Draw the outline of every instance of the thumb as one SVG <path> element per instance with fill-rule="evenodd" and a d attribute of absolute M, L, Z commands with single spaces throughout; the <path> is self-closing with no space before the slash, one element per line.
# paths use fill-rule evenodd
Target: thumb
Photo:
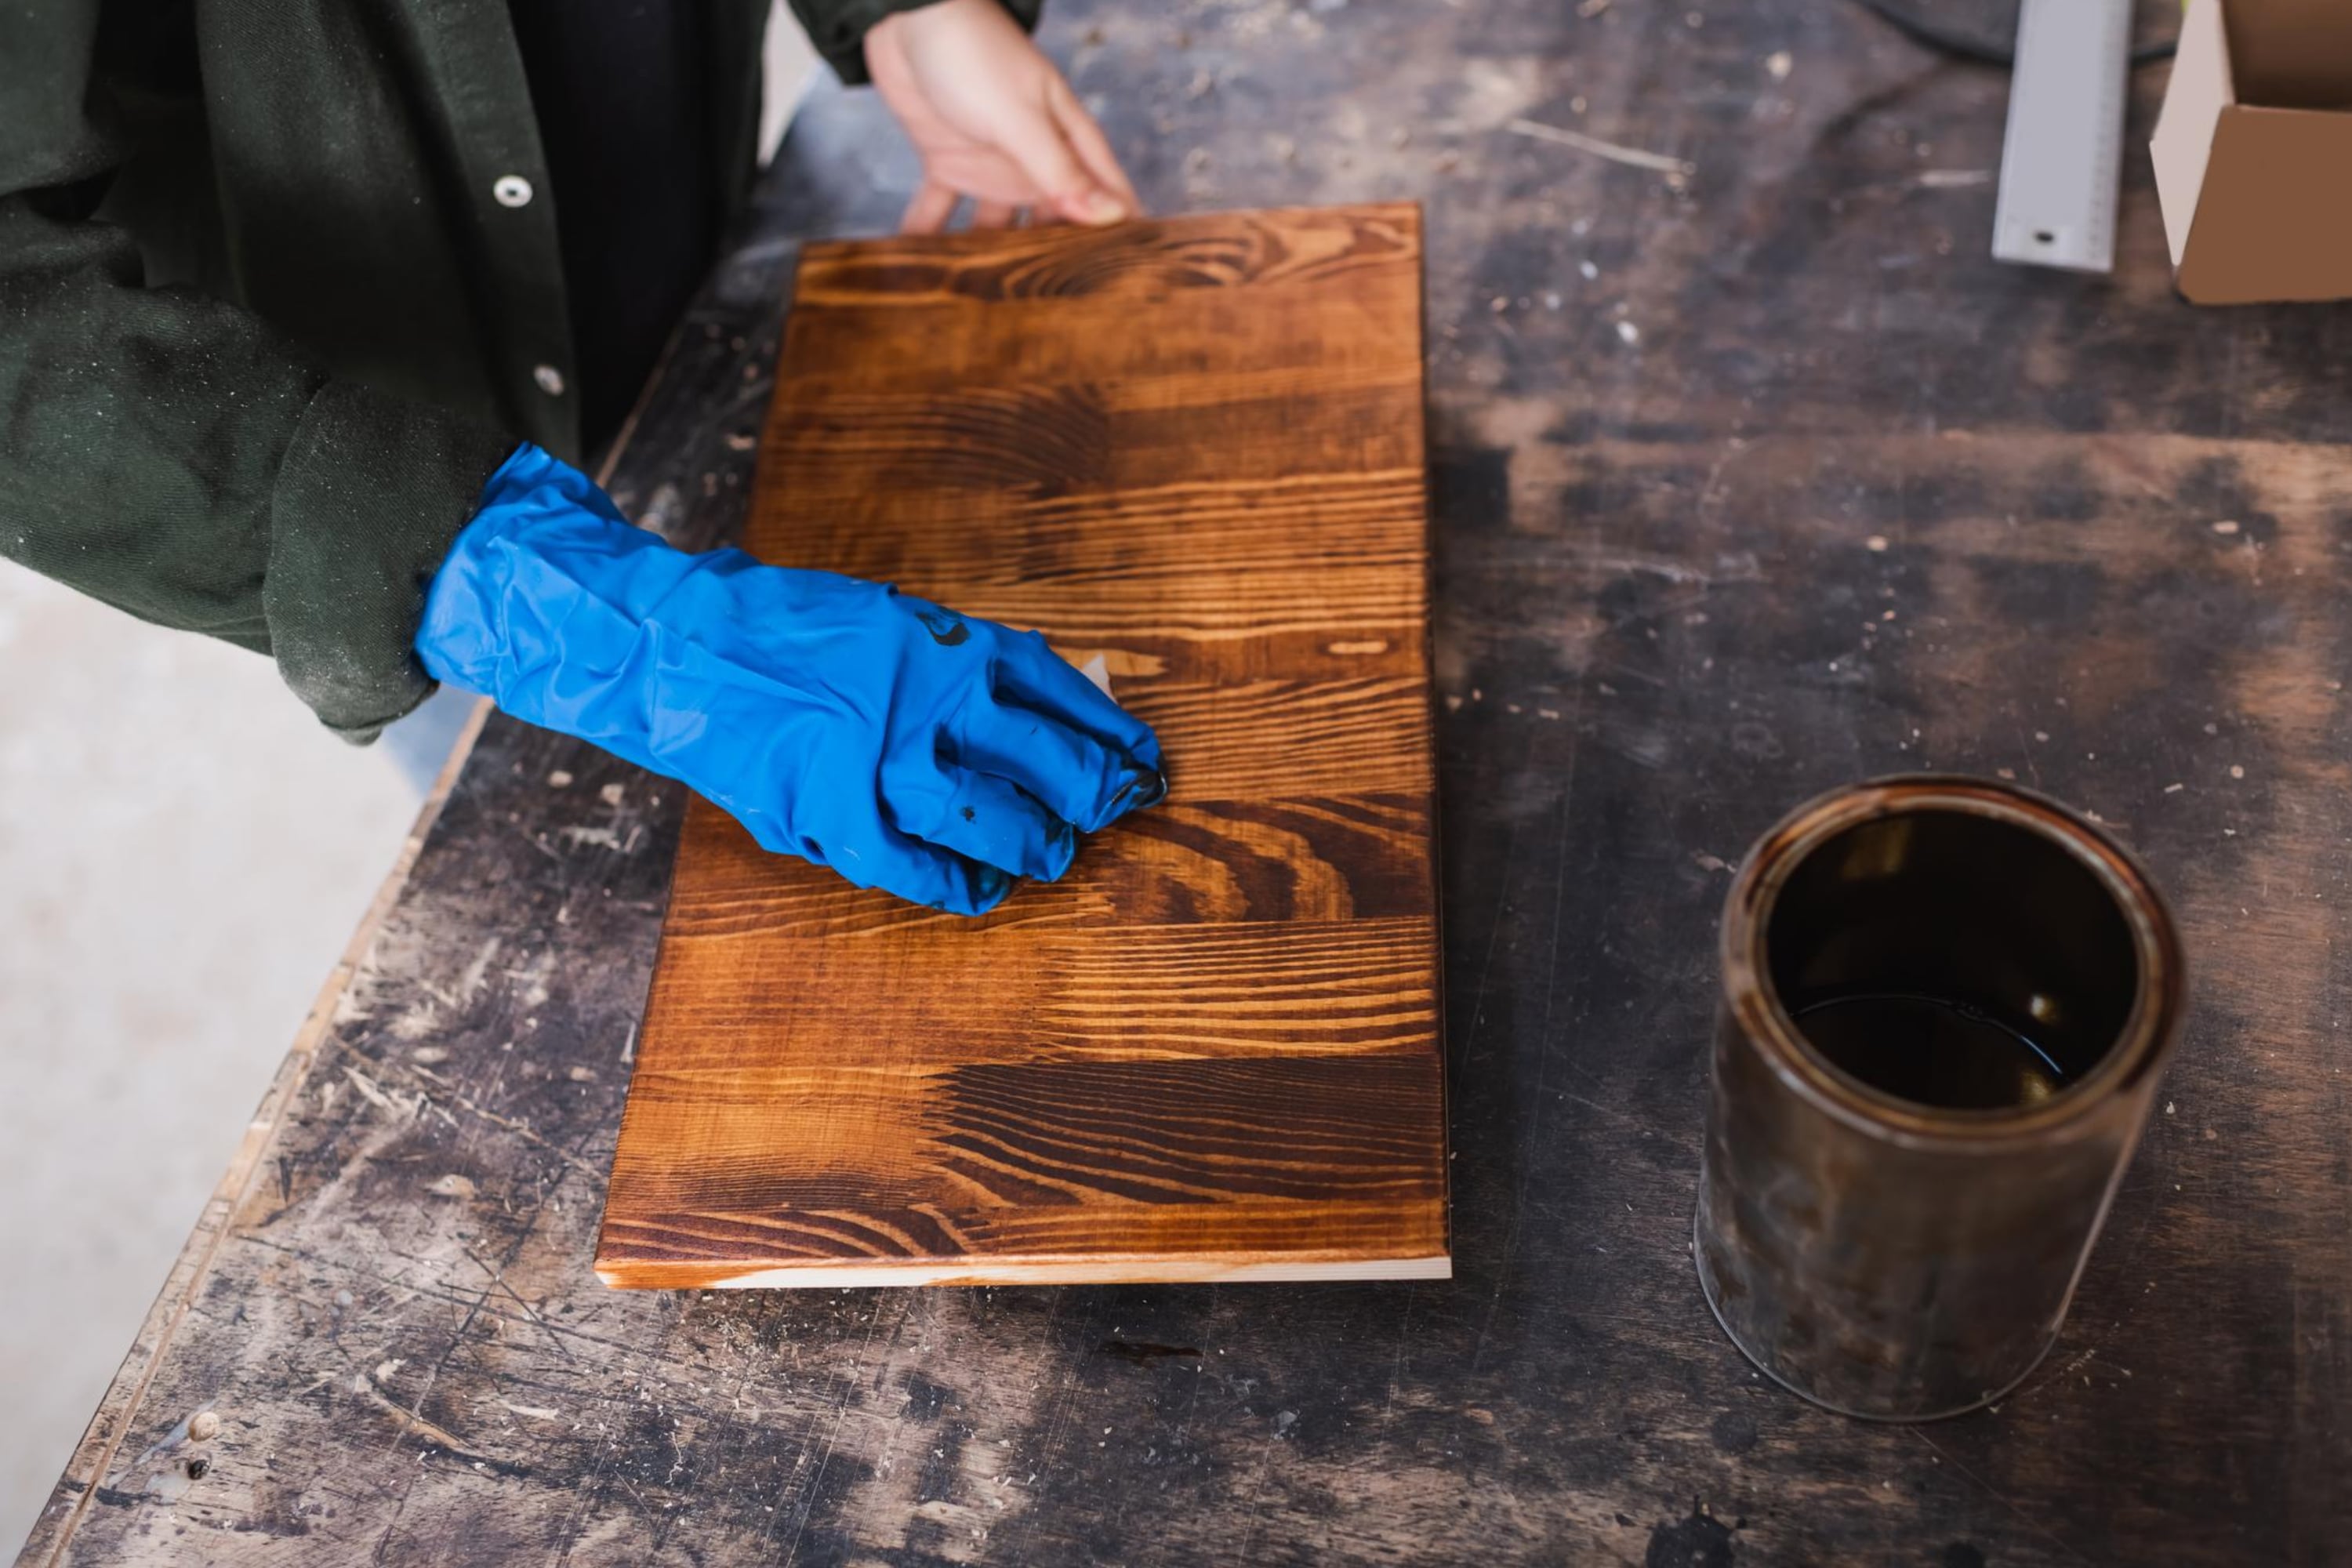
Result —
<path fill-rule="evenodd" d="M 1097 226 L 1114 223 L 1129 216 L 1127 204 L 1101 185 L 1089 171 L 1058 123 L 1042 102 L 1012 118 L 1000 133 L 1000 147 L 1064 217 L 1076 222 Z"/>

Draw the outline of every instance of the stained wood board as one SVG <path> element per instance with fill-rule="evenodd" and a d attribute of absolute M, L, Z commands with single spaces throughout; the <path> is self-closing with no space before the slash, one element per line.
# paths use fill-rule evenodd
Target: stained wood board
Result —
<path fill-rule="evenodd" d="M 1984 255 L 1991 185 L 1925 182 L 1998 163 L 2005 76 L 1947 70 L 1871 20 L 1798 0 L 1582 16 L 1554 0 L 1344 7 L 1268 28 L 1247 8 L 1195 18 L 1182 47 L 1150 6 L 1055 0 L 1042 26 L 1154 206 L 1222 191 L 1425 190 L 1434 616 L 1446 932 L 1454 1279 L 1384 1285 L 900 1291 L 609 1291 L 589 1267 L 680 828 L 683 793 L 583 742 L 494 715 L 383 912 L 330 984 L 35 1526 L 25 1564 L 643 1563 L 1399 1564 L 1470 1541 L 1493 1563 L 2338 1564 L 2352 1536 L 2352 700 L 2342 453 L 2352 437 L 2352 366 L 2326 311 L 2182 306 L 2144 162 L 2128 171 L 2116 277 L 2088 285 Z M 1927 765 L 2016 776 L 2117 824 L 2172 898 L 2195 965 L 2191 1024 L 2053 1356 L 2000 1410 L 1920 1428 L 1843 1420 L 1763 1384 L 1706 1312 L 1688 1261 L 1725 864 L 1792 802 L 1852 778 Z M 799 235 L 885 229 L 904 195 L 867 177 L 894 125 L 872 93 L 815 88 L 730 253 L 681 329 L 607 486 L 623 511 L 697 546 L 739 535 Z M 1578 93 L 1612 118 L 1591 130 L 1695 163 L 1689 185 L 1489 125 L 1502 100 L 1555 124 Z M 2153 124 L 2164 73 L 2136 72 L 2134 124 Z M 167 1445 L 202 1408 L 223 1417 L 212 1443 Z"/>
<path fill-rule="evenodd" d="M 1444 1277 L 1449 1272 L 1431 734 L 1419 213 L 1410 205 L 1196 216 L 1092 232 L 1067 228 L 813 247 L 803 258 L 744 542 L 763 559 L 887 581 L 968 613 L 1042 630 L 1074 664 L 1102 657 L 1122 702 L 1156 727 L 1169 761 L 1170 798 L 1093 837 L 1062 882 L 1025 886 L 981 921 L 919 909 L 761 849 L 733 820 L 701 801 L 689 807 L 608 1194 L 596 1267 L 608 1284 L 646 1288 Z"/>

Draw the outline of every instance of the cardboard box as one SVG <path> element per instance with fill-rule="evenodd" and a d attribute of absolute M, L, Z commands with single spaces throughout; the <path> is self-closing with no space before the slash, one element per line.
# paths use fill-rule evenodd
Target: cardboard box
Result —
<path fill-rule="evenodd" d="M 2166 231 L 2180 291 L 2199 304 L 2352 298 L 2352 203 L 2346 191 L 2352 175 L 2352 0 L 2190 0 L 2151 149 Z"/>

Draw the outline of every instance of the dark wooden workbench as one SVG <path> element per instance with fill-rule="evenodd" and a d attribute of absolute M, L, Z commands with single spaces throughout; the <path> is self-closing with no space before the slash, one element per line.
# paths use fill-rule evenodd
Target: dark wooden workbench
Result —
<path fill-rule="evenodd" d="M 286 1068 L 27 1546 L 26 1563 L 2313 1563 L 2352 1561 L 2352 1057 L 2345 1037 L 2352 750 L 2344 718 L 2352 561 L 2346 315 L 2331 309 L 2195 311 L 2174 298 L 2144 154 L 2162 69 L 2139 72 L 2118 274 L 2105 280 L 1998 268 L 1986 258 L 2005 81 L 1932 58 L 1831 0 L 1520 0 L 1062 5 L 1047 33 L 1162 208 L 1420 197 L 1428 221 L 1457 1278 L 1448 1284 L 713 1295 L 612 1294 L 589 1271 L 593 1237 L 659 920 L 681 795 L 577 744 L 495 721 Z M 2018 775 L 2116 824 L 2175 895 L 2199 976 L 2196 1020 L 2056 1355 L 1996 1413 L 1910 1430 L 1852 1424 L 1763 1386 L 1710 1322 L 1687 1261 L 1716 907 L 1741 847 L 1790 803 L 1843 780 L 1924 764 Z M 874 105 L 828 94 L 806 115 L 755 222 L 652 393 L 612 483 L 633 513 L 693 539 L 738 522 L 796 235 L 887 227 L 905 171 L 876 149 Z M 1508 129 L 1519 115 L 1691 161 L 1685 185 Z M 205 1408 L 217 1434 L 142 1456 Z"/>

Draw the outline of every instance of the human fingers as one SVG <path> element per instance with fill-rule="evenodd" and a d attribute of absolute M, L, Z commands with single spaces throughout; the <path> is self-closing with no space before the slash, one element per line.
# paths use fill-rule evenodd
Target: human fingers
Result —
<path fill-rule="evenodd" d="M 1088 734 L 1054 715 L 1010 702 L 996 702 L 966 716 L 953 741 L 956 762 L 963 768 L 1003 779 L 1027 792 L 1058 817 L 1085 831 L 1093 832 L 1132 809 L 1156 801 L 1165 790 L 1156 768 L 1128 752 Z"/>
<path fill-rule="evenodd" d="M 1003 870 L 902 833 L 894 833 L 870 854 L 860 858 L 833 857 L 833 868 L 859 886 L 877 888 L 915 903 L 965 916 L 983 914 L 1003 901 L 1012 889 L 1013 878 Z"/>
<path fill-rule="evenodd" d="M 990 691 L 960 711 L 948 737 L 959 764 L 1014 782 L 1056 816 L 1083 831 L 1094 831 L 1131 809 L 1152 804 L 1165 794 L 1158 741 L 1147 724 L 1129 714 L 1038 641 L 1034 659 L 1003 661 L 992 673 Z"/>
<path fill-rule="evenodd" d="M 971 860 L 1021 877 L 1051 881 L 1066 872 L 1076 850 L 1076 834 L 1071 824 L 1052 813 L 1042 802 L 1008 779 L 950 763 L 947 810 L 921 834 L 929 842 Z"/>
<path fill-rule="evenodd" d="M 1048 105 L 1069 142 L 1097 183 L 1124 204 L 1126 216 L 1141 216 L 1142 205 L 1100 126 L 1065 82 L 1057 79 L 1048 89 Z"/>
<path fill-rule="evenodd" d="M 876 779 L 877 794 L 893 840 L 915 841 L 1010 875 L 1052 880 L 1066 871 L 1076 848 L 1074 827 L 1010 777 L 974 766 L 958 735 L 914 737 L 884 759 Z"/>
<path fill-rule="evenodd" d="M 951 187 L 934 180 L 926 179 L 914 195 L 901 217 L 900 233 L 910 235 L 930 235 L 941 233 L 958 201 L 958 195 Z"/>
<path fill-rule="evenodd" d="M 1051 107 L 1051 91 L 1039 100 L 1025 101 L 996 125 L 997 146 L 1045 196 L 1049 205 L 1075 221 L 1094 225 L 1112 223 L 1128 215 L 1128 204 L 1099 182 L 1066 133 L 1062 121 Z"/>

